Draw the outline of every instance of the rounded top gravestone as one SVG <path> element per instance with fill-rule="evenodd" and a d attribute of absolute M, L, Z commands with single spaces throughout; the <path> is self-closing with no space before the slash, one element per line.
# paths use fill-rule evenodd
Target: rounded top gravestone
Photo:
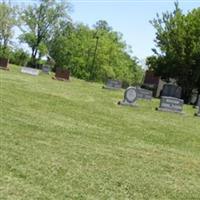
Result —
<path fill-rule="evenodd" d="M 137 92 L 136 88 L 132 87 L 128 87 L 125 92 L 124 95 L 124 100 L 128 102 L 129 103 L 134 103 L 137 99 Z"/>
<path fill-rule="evenodd" d="M 178 98 L 179 98 L 180 100 L 182 91 L 181 87 L 177 86 L 178 85 L 169 84 L 165 84 L 163 87 L 162 95 L 160 96 L 164 96 Z"/>

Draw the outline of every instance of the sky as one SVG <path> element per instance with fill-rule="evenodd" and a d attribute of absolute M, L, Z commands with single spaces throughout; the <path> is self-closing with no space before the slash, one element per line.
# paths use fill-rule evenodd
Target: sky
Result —
<path fill-rule="evenodd" d="M 155 18 L 157 13 L 161 14 L 167 11 L 174 11 L 174 4 L 175 0 L 65 0 L 70 2 L 72 6 L 71 17 L 74 22 L 81 22 L 90 26 L 91 27 L 99 20 L 106 20 L 113 29 L 115 31 L 121 32 L 123 34 L 123 38 L 126 43 L 131 46 L 133 51 L 132 56 L 136 56 L 141 62 L 141 64 L 145 66 L 145 58 L 153 54 L 151 49 L 155 47 L 154 41 L 155 35 L 155 30 L 149 21 Z M 192 9 L 200 7 L 200 0 L 179 0 L 179 5 L 185 14 Z M 27 4 L 35 2 L 39 2 L 39 0 L 9 0 L 14 4 Z"/>
<path fill-rule="evenodd" d="M 133 56 L 137 56 L 140 60 L 144 60 L 148 56 L 153 54 L 151 50 L 155 45 L 153 41 L 155 37 L 155 31 L 149 21 L 156 17 L 156 13 L 162 14 L 160 13 L 167 11 L 173 11 L 174 7 L 174 0 L 71 0 L 73 10 L 71 14 L 73 21 L 78 22 L 82 22 L 91 26 L 95 24 L 99 20 L 106 20 L 110 26 L 112 26 L 114 30 L 123 33 L 123 38 L 127 44 L 132 46 Z M 200 0 L 193 1 L 191 0 L 179 0 L 179 4 L 184 13 L 186 13 L 190 10 L 194 8 L 200 7 Z"/>

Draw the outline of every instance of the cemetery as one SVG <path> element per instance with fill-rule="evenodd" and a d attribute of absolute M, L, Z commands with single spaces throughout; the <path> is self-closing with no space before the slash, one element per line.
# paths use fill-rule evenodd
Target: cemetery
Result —
<path fill-rule="evenodd" d="M 170 3 L 162 4 L 158 1 L 154 3 L 152 9 L 148 1 L 142 2 L 92 1 L 88 2 L 47 0 L 37 1 L 18 1 L 2 0 L 0 4 L 0 159 L 0 199 L 5 200 L 63 200 L 67 199 L 72 200 L 105 200 L 109 199 L 118 200 L 196 200 L 200 199 L 200 39 L 200 8 L 197 2 L 180 2 L 176 1 L 173 9 Z M 77 10 L 78 15 L 72 15 L 74 4 Z M 92 22 L 97 16 L 101 17 L 98 21 Z M 163 4 L 167 9 L 163 10 Z"/>
<path fill-rule="evenodd" d="M 1 82 L 4 87 L 0 87 L 0 93 L 3 98 L 1 110 L 6 115 L 1 115 L 1 146 L 4 150 L 1 162 L 2 178 L 10 177 L 5 184 L 1 184 L 2 194 L 6 195 L 8 190 L 7 183 L 13 186 L 18 192 L 23 191 L 22 197 L 26 198 L 31 194 L 32 198 L 36 200 L 38 188 L 35 184 L 40 184 L 43 188 L 40 193 L 41 196 L 59 197 L 59 191 L 63 191 L 67 188 L 73 187 L 75 180 L 76 186 L 70 194 L 73 199 L 77 195 L 74 191 L 86 192 L 85 197 L 92 194 L 88 189 L 88 184 L 93 183 L 92 189 L 98 193 L 99 186 L 106 192 L 113 190 L 113 196 L 117 198 L 121 193 L 118 185 L 114 182 L 127 183 L 131 188 L 130 193 L 146 185 L 151 185 L 146 195 L 146 199 L 158 187 L 156 194 L 160 200 L 164 195 L 173 198 L 177 188 L 169 187 L 169 181 L 178 181 L 182 183 L 179 187 L 179 198 L 189 199 L 190 195 L 187 191 L 192 191 L 194 199 L 199 196 L 198 189 L 200 183 L 198 177 L 200 161 L 198 151 L 200 127 L 199 118 L 194 116 L 195 111 L 192 106 L 184 105 L 184 109 L 188 115 L 178 115 L 168 112 L 157 112 L 154 108 L 159 105 L 159 99 L 145 100 L 138 103 L 139 109 L 127 106 L 116 106 L 116 102 L 122 97 L 123 91 L 106 92 L 100 88 L 100 84 L 96 84 L 74 79 L 70 85 L 63 82 L 54 81 L 48 76 L 24 76 L 19 67 L 11 66 L 10 73 L 0 71 Z M 131 88 L 126 91 L 124 103 L 133 105 L 137 99 L 136 88 Z M 105 178 L 112 180 L 105 185 Z M 166 178 L 163 174 L 167 176 L 172 173 L 173 177 Z M 49 188 L 54 189 L 54 194 L 49 192 Z M 190 184 L 187 179 L 195 182 L 196 184 Z M 15 185 L 16 178 L 21 181 Z M 12 165 L 12 175 L 9 169 Z M 165 194 L 166 189 L 170 192 Z M 68 182 L 68 186 L 63 183 Z"/>

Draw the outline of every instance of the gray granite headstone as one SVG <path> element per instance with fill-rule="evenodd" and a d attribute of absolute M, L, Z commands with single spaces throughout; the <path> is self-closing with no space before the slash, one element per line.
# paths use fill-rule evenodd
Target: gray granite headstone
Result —
<path fill-rule="evenodd" d="M 124 94 L 124 98 L 123 101 L 118 102 L 118 104 L 123 105 L 136 106 L 137 94 L 137 89 L 134 87 L 129 87 L 125 90 Z"/>
<path fill-rule="evenodd" d="M 141 99 L 152 100 L 153 92 L 149 90 L 138 87 L 136 88 L 137 90 L 137 98 Z"/>
<path fill-rule="evenodd" d="M 181 87 L 177 86 L 178 85 L 169 84 L 165 84 L 163 87 L 162 93 L 161 96 L 165 96 L 170 97 L 179 98 L 180 100 L 182 91 Z"/>
<path fill-rule="evenodd" d="M 199 116 L 200 118 L 200 105 L 198 111 L 197 116 Z"/>
<path fill-rule="evenodd" d="M 27 67 L 22 67 L 21 70 L 22 73 L 24 73 L 35 76 L 39 75 L 39 72 L 41 72 L 37 69 L 35 69 Z"/>
<path fill-rule="evenodd" d="M 106 85 L 102 87 L 105 89 L 121 89 L 122 87 L 122 82 L 118 80 L 113 80 L 109 79 L 106 84 Z"/>
<path fill-rule="evenodd" d="M 198 96 L 197 107 L 200 107 L 200 95 Z"/>
<path fill-rule="evenodd" d="M 48 66 L 44 66 L 43 65 L 42 70 L 44 73 L 49 73 L 51 70 L 52 69 Z"/>
<path fill-rule="evenodd" d="M 171 112 L 182 113 L 183 111 L 183 107 L 184 101 L 181 99 L 176 98 L 172 97 L 170 97 L 162 96 L 160 102 L 160 107 L 158 108 L 157 109 L 161 111 L 166 111 Z"/>
<path fill-rule="evenodd" d="M 200 117 L 200 96 L 199 94 L 197 105 L 198 111 L 195 115 L 199 117 Z"/>

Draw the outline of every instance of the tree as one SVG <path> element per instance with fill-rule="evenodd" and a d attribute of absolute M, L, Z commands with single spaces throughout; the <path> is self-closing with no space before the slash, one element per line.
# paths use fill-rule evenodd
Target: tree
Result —
<path fill-rule="evenodd" d="M 51 39 L 58 29 L 62 29 L 63 24 L 67 22 L 69 19 L 68 10 L 69 12 L 69 4 L 64 1 L 59 2 L 59 3 L 55 0 L 41 0 L 39 5 L 37 4 L 32 4 L 27 7 L 23 12 L 21 18 L 23 22 L 23 27 L 20 29 L 24 32 L 23 33 L 20 38 L 24 42 L 28 44 L 28 45 L 31 49 L 32 67 L 36 67 L 36 59 L 41 57 L 43 52 L 46 51 L 47 47 L 45 47 L 50 39 Z"/>
<path fill-rule="evenodd" d="M 1 56 L 8 56 L 9 49 L 9 45 L 13 36 L 13 29 L 16 24 L 17 24 L 16 13 L 17 8 L 16 7 L 12 7 L 9 5 L 3 2 L 4 3 L 0 3 L 0 52 Z"/>
<path fill-rule="evenodd" d="M 50 55 L 55 61 L 57 66 L 69 68 L 73 76 L 83 79 L 93 81 L 105 81 L 109 78 L 115 79 L 119 79 L 128 84 L 140 83 L 142 76 L 142 71 L 140 66 L 138 66 L 136 59 L 131 57 L 127 52 L 127 46 L 122 39 L 122 35 L 118 33 L 113 31 L 111 27 L 104 21 L 100 21 L 95 24 L 94 28 L 90 28 L 83 24 L 78 24 L 68 23 L 64 30 L 60 32 L 54 37 L 50 43 Z"/>
<path fill-rule="evenodd" d="M 200 13 L 200 9 L 195 9 L 186 15 L 183 14 L 179 7 L 177 3 L 175 5 L 175 10 L 171 13 L 167 12 L 163 14 L 161 18 L 158 14 L 157 18 L 151 21 L 152 24 L 156 30 L 156 37 L 155 41 L 157 49 L 153 49 L 155 56 L 151 57 L 147 59 L 147 64 L 154 68 L 157 74 L 161 76 L 163 79 L 167 80 L 170 78 L 176 79 L 177 83 L 182 87 L 183 91 L 183 97 L 186 103 L 188 102 L 193 89 L 195 88 L 199 88 L 200 70 Z"/>
<path fill-rule="evenodd" d="M 15 64 L 21 66 L 25 66 L 30 59 L 30 55 L 22 49 L 16 49 L 10 53 L 10 60 L 9 62 L 13 64 Z"/>

